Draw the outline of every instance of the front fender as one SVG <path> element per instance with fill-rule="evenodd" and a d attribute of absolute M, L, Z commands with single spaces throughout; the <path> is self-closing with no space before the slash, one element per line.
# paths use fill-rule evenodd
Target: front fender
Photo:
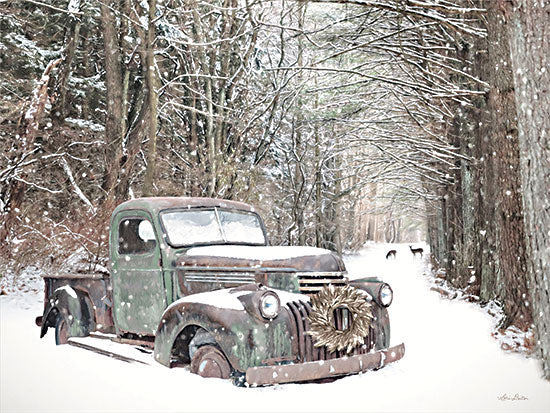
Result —
<path fill-rule="evenodd" d="M 47 333 L 48 327 L 55 327 L 57 314 L 61 313 L 64 317 L 67 324 L 69 337 L 84 337 L 89 335 L 90 331 L 95 330 L 95 323 L 93 309 L 90 299 L 84 292 L 74 289 L 68 285 L 58 288 L 51 294 L 45 307 L 42 319 L 41 334 L 41 338 Z"/>
<path fill-rule="evenodd" d="M 350 285 L 367 292 L 372 298 L 372 310 L 374 318 L 374 333 L 375 341 L 374 346 L 375 350 L 387 349 L 390 345 L 390 323 L 388 309 L 380 304 L 378 300 L 378 292 L 381 286 L 386 284 L 378 279 L 368 278 L 364 279 L 350 281 Z"/>
<path fill-rule="evenodd" d="M 160 363 L 169 367 L 170 363 L 172 350 L 179 335 L 186 327 L 197 326 L 206 330 L 212 335 L 234 369 L 243 373 L 250 367 L 264 365 L 272 359 L 292 358 L 292 340 L 290 332 L 290 322 L 288 314 L 283 306 L 279 315 L 272 320 L 262 320 L 245 310 L 236 308 L 226 308 L 210 304 L 195 302 L 189 302 L 193 296 L 187 296 L 185 302 L 179 301 L 173 304 L 164 312 L 155 337 L 154 358 Z M 218 290 L 211 293 L 201 293 L 203 297 L 210 294 L 223 295 L 227 294 L 228 298 L 232 298 L 230 290 Z M 220 297 L 215 297 L 221 302 Z"/>

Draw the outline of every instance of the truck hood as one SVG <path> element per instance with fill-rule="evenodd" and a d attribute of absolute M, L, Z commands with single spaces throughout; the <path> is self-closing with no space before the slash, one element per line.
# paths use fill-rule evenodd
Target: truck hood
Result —
<path fill-rule="evenodd" d="M 197 266 L 245 268 L 255 269 L 262 268 L 286 268 L 304 271 L 345 271 L 345 267 L 341 259 L 334 253 L 328 250 L 314 247 L 276 246 L 253 246 L 231 245 L 220 245 L 218 246 L 211 246 L 195 247 L 188 250 L 185 255 L 181 256 L 177 261 L 177 266 Z"/>

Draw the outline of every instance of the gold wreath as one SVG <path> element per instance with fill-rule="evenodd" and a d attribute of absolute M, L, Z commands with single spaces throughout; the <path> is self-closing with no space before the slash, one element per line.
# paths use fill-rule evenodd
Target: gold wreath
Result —
<path fill-rule="evenodd" d="M 311 302 L 312 310 L 309 316 L 310 328 L 306 333 L 312 336 L 315 341 L 314 346 L 319 347 L 326 346 L 329 352 L 340 351 L 345 349 L 346 353 L 350 353 L 356 347 L 364 343 L 365 338 L 368 334 L 373 317 L 371 309 L 371 305 L 366 299 L 366 294 L 361 290 L 356 289 L 348 285 L 341 287 L 330 286 L 324 287 L 320 292 L 311 297 Z M 334 309 L 345 307 L 351 312 L 352 316 L 351 324 L 347 330 L 338 330 L 335 325 L 334 320 Z"/>

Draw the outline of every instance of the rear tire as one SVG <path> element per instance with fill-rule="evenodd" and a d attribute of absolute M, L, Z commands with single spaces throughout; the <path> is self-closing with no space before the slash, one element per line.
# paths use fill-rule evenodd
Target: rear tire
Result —
<path fill-rule="evenodd" d="M 191 372 L 199 375 L 202 377 L 227 379 L 230 377 L 231 369 L 226 357 L 218 347 L 211 345 L 204 345 L 195 352 L 191 361 Z"/>
<path fill-rule="evenodd" d="M 55 323 L 55 341 L 57 345 L 67 344 L 69 336 L 68 331 L 68 324 L 64 316 L 60 313 L 58 313 Z"/>

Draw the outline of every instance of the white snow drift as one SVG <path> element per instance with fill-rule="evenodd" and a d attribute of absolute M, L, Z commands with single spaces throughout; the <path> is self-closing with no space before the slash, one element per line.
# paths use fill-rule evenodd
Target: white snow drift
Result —
<path fill-rule="evenodd" d="M 390 247 L 383 245 L 373 245 L 346 260 L 351 278 L 379 275 L 394 289 L 394 301 L 390 308 L 392 327 L 392 345 L 405 341 L 406 353 L 402 360 L 381 370 L 344 378 L 328 384 L 294 384 L 262 388 L 239 388 L 224 380 L 202 378 L 192 374 L 186 369 L 168 369 L 153 361 L 151 355 L 142 353 L 130 346 L 111 343 L 113 350 L 145 361 L 151 365 L 128 364 L 69 346 L 55 346 L 52 330 L 41 340 L 34 318 L 42 312 L 43 292 L 34 292 L 36 281 L 29 282 L 24 293 L 5 287 L 9 295 L 0 297 L 0 412 L 148 411 L 206 411 L 253 412 L 400 411 L 550 412 L 550 383 L 543 380 L 536 360 L 503 352 L 491 335 L 495 320 L 474 304 L 440 298 L 439 294 L 429 290 L 429 276 L 425 261 L 413 258 L 406 245 L 391 246 L 397 253 L 397 260 L 385 260 L 385 254 Z"/>

